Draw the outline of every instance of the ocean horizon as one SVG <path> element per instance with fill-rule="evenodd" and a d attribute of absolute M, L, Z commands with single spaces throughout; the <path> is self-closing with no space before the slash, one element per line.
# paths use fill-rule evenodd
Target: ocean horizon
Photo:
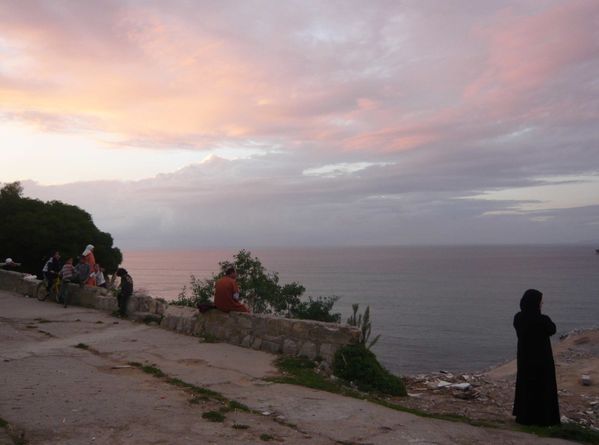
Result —
<path fill-rule="evenodd" d="M 537 288 L 544 293 L 543 309 L 557 324 L 558 334 L 573 330 L 595 327 L 599 318 L 599 255 L 595 255 L 595 245 L 489 245 L 483 246 L 303 247 L 255 248 L 249 249 L 269 271 L 278 273 L 282 284 L 295 281 L 306 287 L 305 296 L 339 296 L 333 311 L 341 313 L 344 322 L 350 314 L 352 304 L 359 303 L 362 311 L 369 305 L 373 322 L 373 335 L 382 334 L 373 349 L 383 364 L 393 372 L 407 374 L 445 370 L 454 372 L 482 370 L 515 357 L 516 339 L 512 324 L 522 293 L 529 288 Z M 136 288 L 145 289 L 151 296 L 174 300 L 193 275 L 205 279 L 219 270 L 218 261 L 229 260 L 239 249 L 222 249 L 168 250 L 125 250 L 123 264 L 133 276 Z"/>

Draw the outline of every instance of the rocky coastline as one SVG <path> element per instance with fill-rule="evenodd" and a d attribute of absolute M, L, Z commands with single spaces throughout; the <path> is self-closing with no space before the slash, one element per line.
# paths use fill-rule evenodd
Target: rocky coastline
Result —
<path fill-rule="evenodd" d="M 403 376 L 410 397 L 396 400 L 403 406 L 420 410 L 432 414 L 465 416 L 476 421 L 509 424 L 514 422 L 511 412 L 514 392 L 517 361 L 513 360 L 483 371 L 467 373 L 454 373 L 443 371 L 432 373 Z M 562 423 L 573 423 L 599 431 L 599 327 L 585 330 L 578 330 L 562 335 L 553 346 L 562 419 Z"/>

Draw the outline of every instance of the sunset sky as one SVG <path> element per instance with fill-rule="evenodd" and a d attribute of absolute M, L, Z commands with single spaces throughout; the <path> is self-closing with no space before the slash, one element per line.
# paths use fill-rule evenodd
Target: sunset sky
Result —
<path fill-rule="evenodd" d="M 528 0 L 252 1 L 0 0 L 0 182 L 22 181 L 26 196 L 74 203 L 91 213 L 98 228 L 111 233 L 122 248 L 247 247 L 251 246 L 597 242 L 599 238 L 599 0 Z"/>

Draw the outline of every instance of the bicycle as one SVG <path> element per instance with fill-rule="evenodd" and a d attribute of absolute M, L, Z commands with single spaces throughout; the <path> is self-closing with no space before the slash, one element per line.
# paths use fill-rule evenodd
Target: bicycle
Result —
<path fill-rule="evenodd" d="M 58 303 L 59 293 L 60 295 L 61 280 L 60 276 L 57 275 L 50 286 L 48 288 L 48 281 L 46 277 L 38 284 L 36 292 L 37 298 L 40 301 L 45 301 L 49 295 L 53 299 L 55 299 Z"/>

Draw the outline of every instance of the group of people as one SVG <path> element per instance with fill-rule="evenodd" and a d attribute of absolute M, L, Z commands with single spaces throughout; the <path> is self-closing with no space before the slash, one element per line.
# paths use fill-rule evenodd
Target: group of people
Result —
<path fill-rule="evenodd" d="M 105 270 L 95 259 L 93 245 L 88 244 L 85 248 L 81 255 L 77 257 L 78 260 L 76 265 L 74 265 L 73 257 L 68 257 L 64 263 L 60 262 L 60 251 L 54 251 L 48 260 L 44 264 L 42 271 L 49 292 L 57 277 L 60 277 L 60 289 L 57 298 L 58 302 L 63 304 L 65 308 L 68 306 L 68 285 L 71 283 L 77 283 L 82 287 L 86 286 L 107 288 L 108 284 L 105 274 Z M 133 292 L 133 280 L 125 268 L 118 268 L 115 275 L 120 278 L 120 284 L 117 296 L 120 316 L 126 317 L 128 301 Z"/>
<path fill-rule="evenodd" d="M 104 274 L 105 270 L 96 262 L 94 254 L 94 245 L 88 244 L 80 256 L 77 257 L 78 261 L 75 266 L 73 257 L 69 257 L 62 263 L 59 251 L 54 251 L 50 257 L 44 264 L 42 271 L 43 276 L 46 282 L 47 289 L 49 292 L 57 277 L 61 277 L 61 284 L 59 293 L 56 299 L 67 307 L 68 303 L 68 284 L 73 283 L 78 283 L 81 287 L 86 286 L 90 286 L 107 287 L 107 282 Z"/>

